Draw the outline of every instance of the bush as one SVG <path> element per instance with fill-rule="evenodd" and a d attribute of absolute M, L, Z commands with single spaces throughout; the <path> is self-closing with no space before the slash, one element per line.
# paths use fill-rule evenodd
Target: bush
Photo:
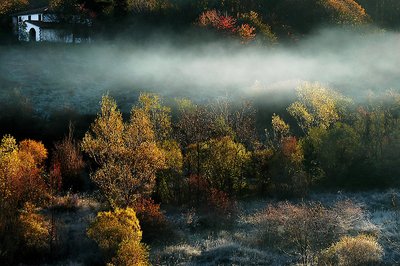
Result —
<path fill-rule="evenodd" d="M 27 203 L 19 217 L 20 222 L 21 226 L 21 231 L 23 242 L 26 247 L 30 251 L 37 255 L 37 252 L 44 252 L 48 251 L 49 247 L 50 235 L 50 222 L 45 220 L 42 215 L 35 213 L 34 205 Z"/>
<path fill-rule="evenodd" d="M 123 266 L 145 266 L 150 265 L 148 261 L 149 259 L 148 250 L 147 246 L 141 244 L 137 242 L 132 240 L 122 242 L 120 246 L 116 255 L 112 262 L 114 265 Z"/>
<path fill-rule="evenodd" d="M 62 178 L 62 182 L 64 189 L 69 189 L 71 188 L 75 190 L 82 188 L 83 184 L 82 173 L 84 169 L 85 165 L 79 146 L 73 138 L 73 131 L 70 126 L 70 131 L 67 137 L 65 137 L 62 141 L 55 143 L 53 153 L 52 160 L 54 164 L 59 164 L 61 172 Z"/>
<path fill-rule="evenodd" d="M 142 246 L 140 253 L 135 253 L 133 258 L 130 258 L 131 261 L 134 260 L 138 261 L 142 258 L 147 258 L 147 251 L 140 242 L 142 238 L 142 232 L 135 211 L 130 208 L 122 209 L 116 208 L 115 211 L 99 212 L 96 218 L 87 231 L 88 236 L 96 242 L 104 253 L 105 258 L 109 261 L 113 260 L 124 259 L 125 254 L 124 251 L 128 252 L 134 250 L 135 245 Z M 148 262 L 142 261 L 138 264 L 144 265 Z M 133 242 L 126 246 L 122 243 Z M 124 265 L 130 265 L 129 263 Z"/>
<path fill-rule="evenodd" d="M 233 217 L 237 214 L 237 206 L 235 201 L 230 198 L 228 194 L 222 191 L 213 188 L 207 192 L 207 200 L 206 204 L 208 217 L 206 219 L 206 223 L 212 226 L 231 225 L 233 221 Z"/>
<path fill-rule="evenodd" d="M 301 262 L 305 264 L 312 263 L 316 260 L 318 253 L 322 250 L 327 248 L 340 237 L 351 231 L 364 217 L 362 210 L 356 205 L 348 201 L 337 203 L 333 208 L 327 208 L 318 203 L 311 203 L 307 204 L 303 203 L 295 205 L 287 202 L 279 204 L 275 206 L 269 206 L 261 215 L 260 219 L 264 226 L 264 242 L 274 247 L 280 247 L 295 256 L 300 255 Z"/>
<path fill-rule="evenodd" d="M 51 206 L 54 210 L 61 211 L 76 211 L 79 207 L 79 198 L 78 194 L 73 194 L 69 192 L 66 195 L 57 197 L 53 199 L 52 206 Z"/>
<path fill-rule="evenodd" d="M 346 236 L 342 238 L 338 242 L 334 244 L 323 252 L 318 262 L 323 265 L 357 266 L 358 265 L 375 265 L 381 262 L 383 254 L 383 249 L 374 237 L 365 235 L 361 235 L 354 237 Z"/>
<path fill-rule="evenodd" d="M 143 232 L 143 238 L 145 242 L 157 239 L 163 234 L 164 234 L 167 228 L 167 221 L 164 215 L 160 209 L 160 205 L 155 203 L 153 199 L 141 198 L 135 203 L 133 207 L 136 212 L 138 218 L 139 218 Z"/>

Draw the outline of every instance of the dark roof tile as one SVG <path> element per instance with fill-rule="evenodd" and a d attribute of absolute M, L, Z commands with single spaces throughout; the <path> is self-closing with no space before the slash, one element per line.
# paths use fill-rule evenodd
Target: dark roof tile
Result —
<path fill-rule="evenodd" d="M 17 16 L 33 14 L 42 13 L 48 13 L 50 11 L 49 8 L 50 7 L 41 7 L 43 8 L 38 8 L 24 11 L 17 13 L 11 15 L 13 16 Z"/>

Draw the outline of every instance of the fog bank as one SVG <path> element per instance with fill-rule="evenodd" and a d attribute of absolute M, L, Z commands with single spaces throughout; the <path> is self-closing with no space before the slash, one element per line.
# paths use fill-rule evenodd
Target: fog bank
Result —
<path fill-rule="evenodd" d="M 374 31 L 369 33 L 357 33 L 341 30 L 323 30 L 291 46 L 260 47 L 222 42 L 194 45 L 177 45 L 165 36 L 155 38 L 151 45 L 138 45 L 123 43 L 97 43 L 81 46 L 72 46 L 41 44 L 32 46 L 0 47 L 0 99 L 4 102 L 18 94 L 25 98 L 40 112 L 51 109 L 66 108 L 76 109 L 84 113 L 96 113 L 101 95 L 108 93 L 119 100 L 124 109 L 134 102 L 139 91 L 157 92 L 169 97 L 191 97 L 197 101 L 227 94 L 233 97 L 248 97 L 262 95 L 266 96 L 293 90 L 300 81 L 318 81 L 340 90 L 353 98 L 362 99 L 368 92 L 400 87 L 400 35 L 396 33 Z"/>

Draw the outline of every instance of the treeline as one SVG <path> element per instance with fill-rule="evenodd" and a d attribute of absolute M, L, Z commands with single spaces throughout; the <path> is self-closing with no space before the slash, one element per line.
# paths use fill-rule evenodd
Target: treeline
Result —
<path fill-rule="evenodd" d="M 69 204 L 70 200 L 57 198 L 68 190 L 85 191 L 88 175 L 104 201 L 105 212 L 100 212 L 88 230 L 88 236 L 96 241 L 103 252 L 104 260 L 120 265 L 135 265 L 141 261 L 145 263 L 148 257 L 148 247 L 141 242 L 142 238 L 147 244 L 161 238 L 169 229 L 168 224 L 160 209 L 160 203 L 205 209 L 212 214 L 206 223 L 217 224 L 228 223 L 236 210 L 234 198 L 262 195 L 281 198 L 304 197 L 313 189 L 362 189 L 398 186 L 400 171 L 398 153 L 400 146 L 400 93 L 392 91 L 370 96 L 364 103 L 356 103 L 336 91 L 315 83 L 304 83 L 297 88 L 297 99 L 286 108 L 287 114 L 274 114 L 264 135 L 257 134 L 257 109 L 248 101 L 237 102 L 222 98 L 206 104 L 197 104 L 188 99 L 177 99 L 173 108 L 166 106 L 159 95 L 142 93 L 129 115 L 121 113 L 115 100 L 107 95 L 102 98 L 100 111 L 82 140 L 74 140 L 72 132 L 48 151 L 41 142 L 30 140 L 17 141 L 10 135 L 3 136 L 0 146 L 0 260 L 6 264 L 15 263 L 17 251 L 21 260 L 32 260 L 32 254 L 42 254 L 41 259 L 54 256 L 56 224 L 45 218 L 41 209 L 55 210 Z M 294 123 L 288 123 L 283 120 L 284 116 L 293 118 Z"/>
<path fill-rule="evenodd" d="M 340 27 L 344 26 L 351 27 L 369 24 L 375 24 L 381 27 L 392 29 L 398 29 L 400 7 L 397 1 L 389 1 L 377 0 L 373 1 L 337 0 L 307 0 L 297 1 L 291 0 L 277 1 L 265 1 L 257 0 L 243 1 L 237 0 L 221 1 L 209 0 L 205 1 L 157 0 L 146 1 L 138 0 L 116 0 L 110 1 L 82 0 L 10 0 L 0 3 L 0 15 L 4 29 L 8 28 L 11 32 L 10 19 L 9 15 L 15 12 L 33 7 L 48 5 L 56 12 L 60 14 L 62 20 L 71 23 L 82 23 L 76 20 L 77 15 L 85 22 L 87 18 L 93 21 L 93 25 L 90 30 L 92 35 L 108 38 L 115 36 L 137 38 L 145 35 L 152 31 L 167 32 L 193 32 L 198 33 L 202 18 L 215 12 L 211 20 L 224 20 L 219 26 L 214 23 L 212 32 L 222 33 L 226 36 L 226 27 L 233 23 L 237 23 L 237 30 L 240 36 L 251 36 L 245 40 L 251 40 L 255 39 L 261 42 L 267 38 L 267 43 L 278 40 L 283 41 L 296 41 L 306 34 L 321 27 L 330 26 Z M 1 33 L 6 37 L 6 30 Z"/>

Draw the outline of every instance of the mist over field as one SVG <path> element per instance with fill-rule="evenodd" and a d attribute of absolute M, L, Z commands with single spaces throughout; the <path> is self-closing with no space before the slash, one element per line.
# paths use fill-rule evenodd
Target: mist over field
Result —
<path fill-rule="evenodd" d="M 250 97 L 262 94 L 266 96 L 293 90 L 300 81 L 318 81 L 341 91 L 346 95 L 361 100 L 372 91 L 384 90 L 398 87 L 400 79 L 399 71 L 400 57 L 400 34 L 380 31 L 355 32 L 344 30 L 329 29 L 317 32 L 291 46 L 274 46 L 269 48 L 252 46 L 244 47 L 237 43 L 225 42 L 203 43 L 196 45 L 186 45 L 177 41 L 172 37 L 155 37 L 148 45 L 123 42 L 110 44 L 101 42 L 78 46 L 28 46 L 2 47 L 0 51 L 0 99 L 6 102 L 16 95 L 26 97 L 35 110 L 42 112 L 52 109 L 68 108 L 77 110 L 82 113 L 96 113 L 101 95 L 108 93 L 116 98 L 123 109 L 131 106 L 139 91 L 147 91 L 156 92 L 169 97 L 189 97 L 197 101 L 227 95 L 234 97 Z"/>

